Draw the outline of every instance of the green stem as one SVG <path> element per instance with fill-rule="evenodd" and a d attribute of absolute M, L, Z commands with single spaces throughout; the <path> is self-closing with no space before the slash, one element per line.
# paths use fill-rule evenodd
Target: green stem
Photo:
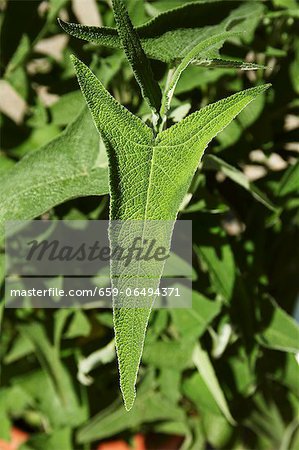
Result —
<path fill-rule="evenodd" d="M 162 130 L 165 129 L 167 117 L 168 110 L 168 106 L 170 102 L 171 99 L 168 98 L 169 90 L 169 89 L 175 68 L 173 67 L 171 68 L 170 68 L 168 72 L 165 86 L 162 98 L 162 102 L 160 111 L 160 115 L 162 119 L 160 127 L 160 131 L 164 131 Z"/>

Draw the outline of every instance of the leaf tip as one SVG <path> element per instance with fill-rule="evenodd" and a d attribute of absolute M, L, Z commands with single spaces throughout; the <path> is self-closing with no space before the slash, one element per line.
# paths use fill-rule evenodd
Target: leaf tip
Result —
<path fill-rule="evenodd" d="M 133 406 L 135 401 L 136 395 L 135 387 L 134 387 L 128 391 L 122 392 L 125 409 L 128 413 L 132 408 Z"/>
<path fill-rule="evenodd" d="M 67 22 L 64 21 L 58 17 L 57 20 L 57 21 L 59 25 L 63 30 L 68 31 L 66 30 L 67 26 Z"/>
<path fill-rule="evenodd" d="M 125 409 L 128 413 L 131 410 L 134 404 L 136 396 L 136 376 L 134 380 L 130 377 L 129 378 L 123 369 L 122 370 L 122 365 L 119 365 L 120 384 L 120 388 L 124 404 Z"/>
<path fill-rule="evenodd" d="M 263 86 L 265 86 L 265 90 L 271 87 L 272 85 L 272 83 L 267 83 Z"/>
<path fill-rule="evenodd" d="M 73 64 L 74 63 L 75 65 L 76 61 L 78 61 L 78 58 L 73 54 L 72 55 L 71 53 L 70 58 Z"/>
<path fill-rule="evenodd" d="M 72 36 L 74 36 L 74 32 L 73 29 L 76 24 L 73 24 L 65 21 L 60 18 L 57 18 L 58 23 L 63 30 L 67 33 Z M 76 34 L 75 35 L 76 37 Z"/>
<path fill-rule="evenodd" d="M 78 66 L 84 64 L 73 54 L 71 54 L 70 57 L 71 61 L 73 64 L 75 68 L 76 71 L 78 67 Z"/>
<path fill-rule="evenodd" d="M 267 83 L 265 84 L 259 85 L 255 87 L 248 89 L 247 92 L 255 98 L 258 95 L 263 93 L 271 87 L 272 85 L 271 83 Z M 246 92 L 245 90 L 244 92 Z"/>
<path fill-rule="evenodd" d="M 265 84 L 260 86 L 261 88 L 261 92 L 263 92 L 270 88 L 272 85 L 271 83 L 267 83 Z"/>

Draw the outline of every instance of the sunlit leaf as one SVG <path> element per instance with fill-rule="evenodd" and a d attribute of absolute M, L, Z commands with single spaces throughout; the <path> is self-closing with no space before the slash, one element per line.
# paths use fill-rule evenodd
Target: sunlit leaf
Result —
<path fill-rule="evenodd" d="M 42 148 L 22 160 L 2 176 L 1 181 L 0 204 L 0 237 L 3 237 L 4 223 L 9 220 L 23 220 L 32 219 L 42 214 L 57 205 L 65 201 L 79 196 L 102 195 L 108 193 L 108 168 L 98 167 L 99 138 L 88 111 L 84 110 L 73 123 L 71 123 L 63 133 Z"/>
<path fill-rule="evenodd" d="M 217 133 L 221 130 L 248 104 L 259 94 L 269 87 L 268 85 L 262 86 L 238 93 L 196 112 L 171 128 L 160 133 L 155 137 L 152 130 L 118 103 L 114 99 L 105 89 L 101 83 L 84 64 L 74 57 L 73 59 L 80 85 L 99 131 L 102 135 L 106 145 L 110 164 L 111 219 L 126 221 L 138 220 L 147 221 L 174 221 L 206 146 Z M 145 333 L 151 309 L 151 302 L 147 308 L 114 308 L 114 322 L 120 374 L 120 381 L 126 408 L 131 410 L 135 397 L 135 384 L 142 351 Z M 160 262 L 154 269 L 155 273 L 161 273 Z M 111 241 L 112 245 L 120 245 L 114 236 Z M 165 243 L 171 238 L 166 233 Z M 159 200 L 163 191 L 163 203 Z M 135 186 L 139 186 L 137 195 Z M 126 279 L 126 273 L 121 274 Z M 112 265 L 112 279 L 114 274 Z M 134 335 L 130 332 L 134 328 Z"/>

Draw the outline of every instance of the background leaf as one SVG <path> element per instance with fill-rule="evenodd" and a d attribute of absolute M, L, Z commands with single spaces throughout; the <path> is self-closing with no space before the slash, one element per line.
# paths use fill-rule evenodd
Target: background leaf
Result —
<path fill-rule="evenodd" d="M 214 398 L 216 402 L 223 414 L 230 424 L 234 425 L 235 421 L 231 415 L 228 405 L 215 373 L 212 365 L 206 352 L 205 352 L 198 344 L 193 353 L 193 361 L 195 365 L 202 377 L 207 386 Z"/>
<path fill-rule="evenodd" d="M 108 192 L 108 167 L 99 167 L 97 163 L 99 150 L 99 139 L 95 128 L 88 111 L 84 110 L 78 117 L 63 133 L 48 144 L 33 154 L 25 158 L 3 176 L 0 197 L 1 204 L 0 215 L 1 235 L 3 236 L 4 221 L 21 219 L 25 220 L 35 218 L 61 202 L 79 196 L 102 195 Z M 44 189 L 47 185 L 51 189 Z"/>
<path fill-rule="evenodd" d="M 284 351 L 298 353 L 299 349 L 299 326 L 291 317 L 272 301 L 268 301 L 264 313 L 268 316 L 264 318 L 269 322 L 265 329 L 257 337 L 257 338 L 261 344 L 270 348 Z"/>
<path fill-rule="evenodd" d="M 144 52 L 137 33 L 134 28 L 129 17 L 128 13 L 122 0 L 113 0 L 113 9 L 118 30 L 119 35 L 123 45 L 124 50 L 133 70 L 136 79 L 140 87 L 143 96 L 149 104 L 152 110 L 156 113 L 159 111 L 161 102 L 161 91 L 159 85 L 154 79 L 150 64 Z"/>

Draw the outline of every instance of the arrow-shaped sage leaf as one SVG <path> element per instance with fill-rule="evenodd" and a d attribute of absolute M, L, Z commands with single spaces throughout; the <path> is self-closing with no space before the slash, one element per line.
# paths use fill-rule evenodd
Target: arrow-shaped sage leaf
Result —
<path fill-rule="evenodd" d="M 146 223 L 153 221 L 175 221 L 181 203 L 186 194 L 205 149 L 210 141 L 234 119 L 240 111 L 270 86 L 263 85 L 240 92 L 201 109 L 170 128 L 160 132 L 155 136 L 154 131 L 115 100 L 90 70 L 79 60 L 73 57 L 75 67 L 80 85 L 97 127 L 106 144 L 109 161 L 109 172 L 111 199 L 110 220 L 139 221 Z M 145 333 L 151 310 L 151 300 L 147 306 L 140 308 L 114 308 L 114 322 L 120 377 L 120 383 L 126 409 L 130 410 L 134 404 L 136 379 L 142 353 Z M 111 276 L 113 280 L 116 275 L 112 266 Z M 168 239 L 171 239 L 171 229 L 168 229 Z M 158 274 L 161 267 L 154 267 Z"/>

